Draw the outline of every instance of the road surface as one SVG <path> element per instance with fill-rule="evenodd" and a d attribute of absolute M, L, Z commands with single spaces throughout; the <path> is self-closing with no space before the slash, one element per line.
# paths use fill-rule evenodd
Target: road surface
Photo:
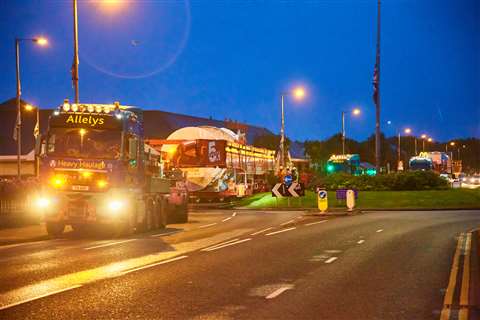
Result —
<path fill-rule="evenodd" d="M 298 211 L 283 211 L 273 212 L 224 210 L 192 213 L 189 224 L 173 225 L 166 230 L 120 239 L 98 239 L 73 237 L 0 247 L 0 319 L 375 319 L 439 319 L 445 289 L 447 285 L 457 235 L 480 225 L 480 211 L 371 212 L 347 217 L 322 217 L 306 215 Z"/>

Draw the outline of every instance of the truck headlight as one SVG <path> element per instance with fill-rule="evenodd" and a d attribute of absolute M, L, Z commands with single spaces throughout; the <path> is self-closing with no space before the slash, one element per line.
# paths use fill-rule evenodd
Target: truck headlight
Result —
<path fill-rule="evenodd" d="M 37 208 L 44 209 L 50 206 L 51 204 L 51 199 L 50 199 L 47 197 L 39 197 L 35 200 L 35 204 Z"/>
<path fill-rule="evenodd" d="M 121 200 L 115 199 L 108 201 L 108 208 L 113 212 L 117 212 L 121 210 L 125 207 L 125 202 Z"/>

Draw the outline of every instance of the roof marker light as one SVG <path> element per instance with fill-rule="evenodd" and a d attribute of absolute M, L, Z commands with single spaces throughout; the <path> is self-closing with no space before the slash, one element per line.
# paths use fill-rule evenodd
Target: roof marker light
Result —
<path fill-rule="evenodd" d="M 95 111 L 95 107 L 92 105 L 88 105 L 87 107 L 87 111 L 91 113 L 93 113 Z"/>

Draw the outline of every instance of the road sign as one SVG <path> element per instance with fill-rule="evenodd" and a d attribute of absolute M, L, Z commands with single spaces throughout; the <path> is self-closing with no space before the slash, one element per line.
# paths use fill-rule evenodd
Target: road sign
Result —
<path fill-rule="evenodd" d="M 328 209 L 328 194 L 326 190 L 324 189 L 319 189 L 317 193 L 317 201 L 319 210 L 323 213 L 324 212 Z"/>
<path fill-rule="evenodd" d="M 272 197 L 303 197 L 305 194 L 304 185 L 301 183 L 293 182 L 289 185 L 288 185 L 284 183 L 278 183 L 273 187 L 272 192 Z"/>
<path fill-rule="evenodd" d="M 346 203 L 348 210 L 348 211 L 352 211 L 355 206 L 355 194 L 354 190 L 349 189 L 346 193 Z"/>
<path fill-rule="evenodd" d="M 291 175 L 286 175 L 284 178 L 284 184 L 288 186 L 290 186 L 292 183 L 293 179 Z"/>
<path fill-rule="evenodd" d="M 283 192 L 282 192 L 284 188 L 282 183 L 278 183 L 273 187 L 272 192 L 272 197 L 283 197 Z M 282 190 L 279 189 L 281 188 Z"/>

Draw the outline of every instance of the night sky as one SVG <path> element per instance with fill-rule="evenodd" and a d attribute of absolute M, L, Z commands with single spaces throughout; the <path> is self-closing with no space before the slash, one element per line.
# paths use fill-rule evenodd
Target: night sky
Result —
<path fill-rule="evenodd" d="M 372 99 L 372 76 L 375 59 L 376 21 L 376 0 L 261 1 L 191 1 L 142 1 L 124 2 L 114 7 L 94 1 L 79 1 L 80 97 L 81 102 L 110 103 L 117 100 L 124 104 L 219 119 L 229 118 L 269 128 L 274 132 L 279 132 L 280 115 L 279 94 L 299 83 L 307 87 L 307 98 L 304 102 L 286 101 L 286 132 L 293 140 L 323 139 L 339 132 L 341 110 L 348 111 L 357 106 L 363 110 L 360 117 L 347 116 L 347 136 L 362 140 L 373 133 L 375 121 L 374 105 Z M 390 137 L 400 128 L 411 127 L 416 134 L 428 133 L 436 140 L 475 136 L 480 138 L 480 0 L 383 0 L 382 5 L 382 129 Z M 23 98 L 44 108 L 52 108 L 62 103 L 64 98 L 74 99 L 70 71 L 73 56 L 72 13 L 70 1 L 20 1 L 0 0 L 0 102 L 15 96 L 15 70 L 14 37 L 48 36 L 50 43 L 46 49 L 25 41 L 21 45 L 21 67 Z"/>

